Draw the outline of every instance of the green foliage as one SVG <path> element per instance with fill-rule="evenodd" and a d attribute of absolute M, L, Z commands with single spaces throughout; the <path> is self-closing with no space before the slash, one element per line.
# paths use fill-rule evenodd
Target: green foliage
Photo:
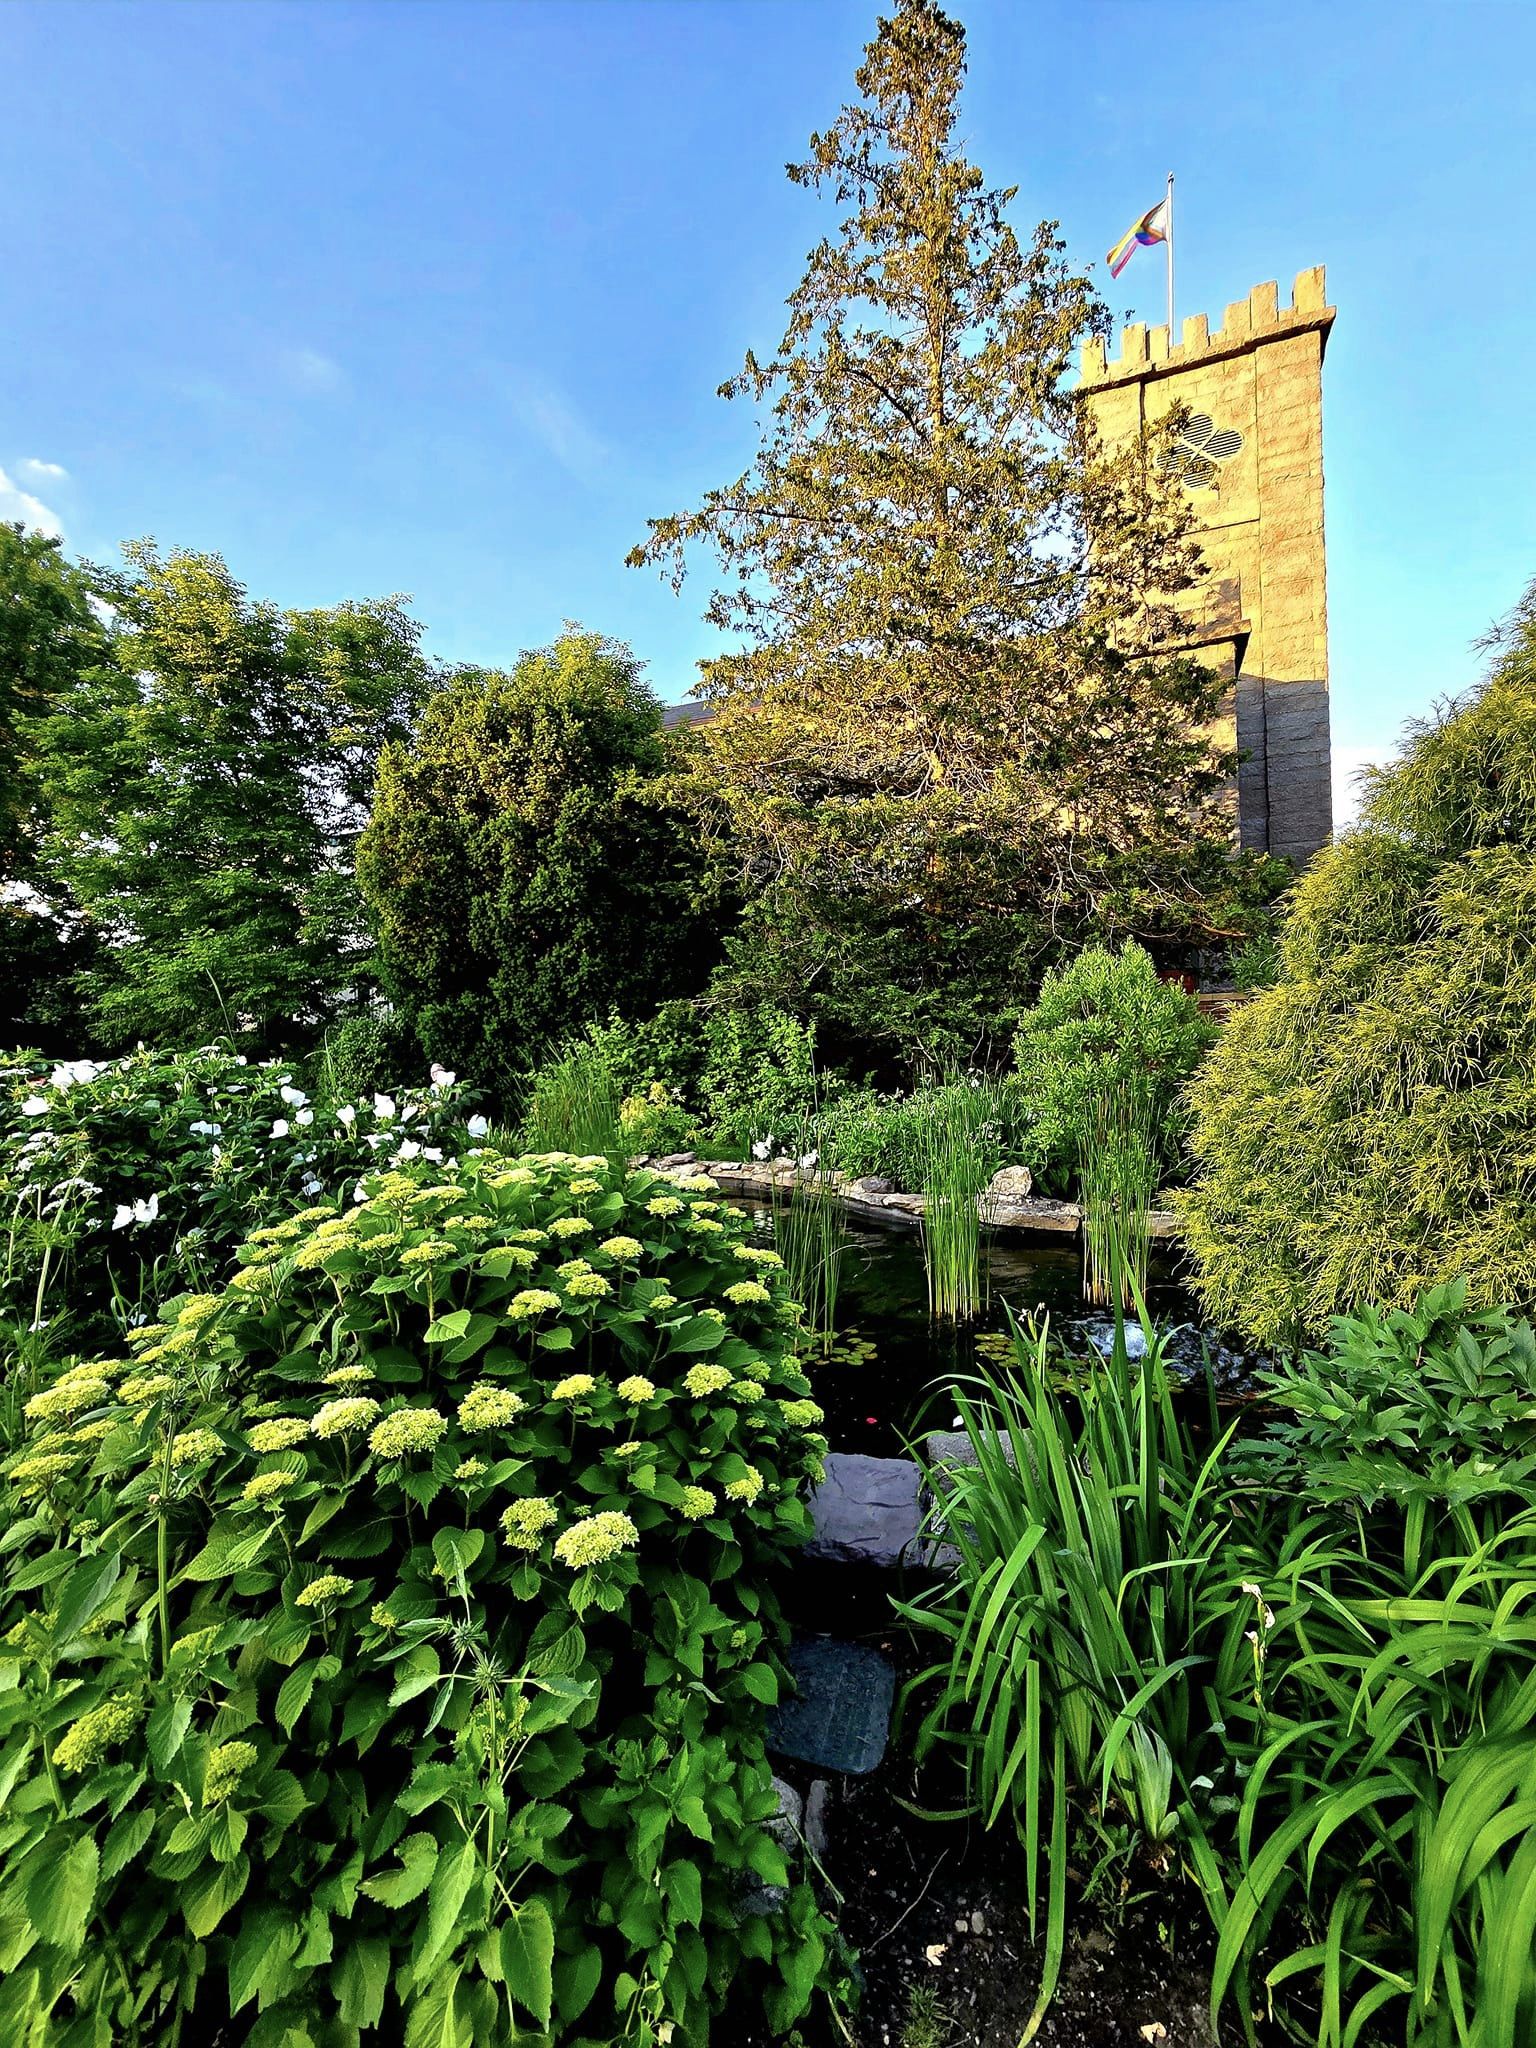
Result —
<path fill-rule="evenodd" d="M 931 1531 L 958 1552 L 956 1569 L 899 1610 L 942 1645 L 939 1660 L 912 1680 L 907 1696 L 927 1702 L 914 1737 L 919 1758 L 939 1742 L 957 1751 L 974 1807 L 988 1826 L 1007 1816 L 1018 1832 L 1032 1924 L 1044 1910 L 1046 1955 L 1039 2001 L 1023 2040 L 1032 2038 L 1054 1993 L 1063 1952 L 1072 1823 L 1088 1834 L 1103 1861 L 1166 1868 L 1196 1820 L 1189 1799 L 1221 1770 L 1216 1705 L 1205 1689 L 1218 1679 L 1234 1602 L 1224 1559 L 1230 1512 L 1220 1489 L 1222 1442 L 1202 1448 L 1172 1404 L 1155 1334 L 1134 1366 L 1118 1338 L 1113 1355 L 1071 1403 L 1051 1384 L 1044 1329 L 1027 1338 L 1015 1328 L 1013 1372 L 1002 1382 L 980 1374 L 955 1399 L 975 1462 L 931 1469 Z"/>
<path fill-rule="evenodd" d="M 222 1285 L 234 1250 L 259 1226 L 274 1226 L 311 1200 L 340 1196 L 371 1166 L 419 1156 L 437 1164 L 486 1127 L 478 1117 L 465 1127 L 462 1093 L 449 1078 L 416 1091 L 355 1101 L 310 1099 L 301 1074 L 284 1062 L 255 1063 L 216 1045 L 178 1056 L 142 1051 L 116 1060 L 44 1062 L 18 1054 L 0 1072 L 0 1314 L 13 1338 L 48 1320 L 55 1354 L 64 1342 L 101 1343 L 147 1292 L 151 1301 L 184 1288 Z"/>
<path fill-rule="evenodd" d="M 1497 1506 L 1502 1494 L 1536 1498 L 1536 1338 L 1529 1323 L 1502 1309 L 1469 1310 L 1464 1281 L 1427 1291 L 1410 1309 L 1369 1309 L 1334 1321 L 1325 1352 L 1312 1351 L 1264 1376 L 1270 1399 L 1283 1410 L 1256 1448 L 1262 1465 L 1279 1487 L 1302 1487 L 1314 1498 L 1371 1510 L 1389 1499 L 1405 1510 L 1414 1502 Z"/>
<path fill-rule="evenodd" d="M 1104 1103 L 1128 1094 L 1147 1099 L 1157 1170 L 1166 1174 L 1178 1164 L 1187 1120 L 1180 1093 L 1217 1034 L 1181 985 L 1161 980 L 1148 953 L 1133 941 L 1117 951 L 1090 946 L 1067 965 L 1046 975 L 1035 1003 L 1022 1015 L 1014 1042 L 1015 1070 L 1030 1127 L 1028 1161 L 1037 1176 L 1064 1186 L 1081 1164 L 1105 1115 Z"/>
<path fill-rule="evenodd" d="M 1078 1157 L 1078 1177 L 1081 1196 L 1085 1291 L 1087 1300 L 1131 1311 L 1137 1293 L 1145 1295 L 1150 1257 L 1150 1208 L 1158 1182 L 1158 1129 L 1155 1086 L 1144 1072 L 1105 1085 L 1087 1101 Z"/>
<path fill-rule="evenodd" d="M 743 1157 L 754 1143 L 766 1141 L 783 1149 L 818 1106 L 821 1090 L 814 1030 L 786 1011 L 760 1001 L 735 1005 L 707 999 L 696 1003 L 670 1001 L 639 1023 L 614 1017 L 589 1032 L 623 1097 L 646 1097 L 653 1084 L 663 1084 L 677 1113 L 664 1136 L 682 1146 L 700 1136 L 713 1147 Z M 659 1141 L 642 1149 L 666 1149 Z"/>
<path fill-rule="evenodd" d="M 510 673 L 463 671 L 429 701 L 412 741 L 389 748 L 380 761 L 373 815 L 359 847 L 358 875 L 377 924 L 382 969 L 397 1008 L 430 1055 L 470 1072 L 508 1110 L 508 1077 L 528 1070 L 551 1044 L 614 1010 L 636 1016 L 698 985 L 712 962 L 711 879 L 680 819 L 659 800 L 658 781 L 671 759 L 656 703 L 628 649 L 595 635 L 570 631 L 549 648 L 524 655 Z"/>
<path fill-rule="evenodd" d="M 1400 2040 L 1416 2048 L 1524 2048 L 1536 2019 L 1536 1734 L 1536 1332 L 1510 1311 L 1469 1311 L 1462 1286 L 1430 1290 L 1410 1308 L 1338 1320 L 1325 1350 L 1266 1375 L 1271 1418 L 1257 1442 L 1194 1431 L 1170 1400 L 1157 1337 L 1142 1315 L 1146 1354 L 1133 1370 L 1119 1334 L 1108 1366 L 1077 1375 L 1068 1397 L 1047 1379 L 1044 1339 L 1015 1344 L 1015 1375 L 958 1401 L 977 1464 L 934 1471 L 932 1531 L 957 1547 L 957 1570 L 901 1609 L 944 1644 L 944 1656 L 914 1680 L 920 1753 L 938 1742 L 957 1748 L 983 1820 L 1010 1819 L 1020 1834 L 1031 1898 L 1046 1911 L 1046 2004 L 1063 1950 L 1068 1864 L 1089 1879 L 1181 1869 L 1199 1887 L 1218 1934 L 1211 2016 L 1256 2038 L 1252 2016 L 1266 2007 L 1287 2037 L 1322 2048 Z"/>
<path fill-rule="evenodd" d="M 687 796 L 757 898 L 739 971 L 766 997 L 822 1022 L 834 1047 L 873 1043 L 912 1062 L 987 1058 L 1000 1015 L 1045 959 L 1086 932 L 1139 932 L 1176 945 L 1231 939 L 1238 877 L 1274 887 L 1274 864 L 1232 857 L 1223 794 L 1232 765 L 1206 739 L 1225 685 L 1176 645 L 1177 599 L 1200 574 L 1190 507 L 1159 457 L 1176 417 L 1111 457 L 1071 376 L 1083 337 L 1109 329 L 1109 314 L 1049 223 L 1021 245 L 1009 220 L 1013 191 L 990 189 L 959 147 L 965 31 L 929 0 L 901 0 L 865 52 L 858 94 L 788 175 L 840 210 L 789 299 L 789 325 L 769 360 L 750 353 L 723 395 L 750 401 L 764 425 L 753 466 L 690 512 L 656 520 L 630 562 L 659 564 L 680 580 L 692 547 L 711 548 L 723 572 L 705 614 L 732 650 L 704 663 L 700 691 L 714 713 L 691 757 Z"/>
<path fill-rule="evenodd" d="M 162 558 L 147 541 L 127 547 L 128 571 L 102 581 L 118 617 L 112 663 L 87 673 L 52 715 L 30 722 L 50 825 L 38 859 L 43 893 L 77 909 L 102 943 L 83 980 L 99 1043 L 111 1049 L 144 1042 L 198 1043 L 220 1028 L 250 1051 L 304 1047 L 370 983 L 369 943 L 352 874 L 353 851 L 380 746 L 403 730 L 426 677 L 417 626 L 394 599 L 295 613 L 250 600 L 219 557 L 178 551 Z"/>
<path fill-rule="evenodd" d="M 662 1156 L 693 1147 L 697 1140 L 695 1123 L 683 1104 L 681 1090 L 660 1080 L 650 1081 L 643 1092 L 624 1096 L 619 1107 L 619 1135 L 626 1155 Z"/>
<path fill-rule="evenodd" d="M 90 602 L 103 587 L 95 573 L 67 562 L 58 539 L 24 529 L 21 524 L 0 522 L 0 883 L 31 878 L 41 826 L 41 793 L 34 721 L 59 707 L 85 675 L 110 659 L 110 634 Z"/>
<path fill-rule="evenodd" d="M 1298 888 L 1282 936 L 1281 980 L 1233 1016 L 1193 1088 L 1196 1184 L 1185 1204 L 1186 1233 L 1208 1311 L 1262 1341 L 1322 1329 L 1333 1314 L 1369 1303 L 1407 1304 L 1424 1285 L 1466 1276 L 1474 1303 L 1536 1300 L 1536 1085 L 1536 591 L 1517 611 L 1488 680 L 1461 706 L 1448 706 L 1412 733 L 1402 763 L 1374 778 L 1359 827 L 1319 857 Z"/>
<path fill-rule="evenodd" d="M 0 899 L 0 1046 L 33 1045 L 52 1055 L 65 1055 L 88 1037 L 88 1025 L 80 988 L 99 952 L 93 935 L 75 919 L 58 916 L 34 900 L 18 896 Z"/>
<path fill-rule="evenodd" d="M 0 1671 L 0 2035 L 41 2048 L 109 2039 L 130 2048 L 239 2033 L 252 2044 L 406 2042 L 407 2048 L 702 2041 L 730 1983 L 749 1984 L 775 2030 L 791 2026 L 824 1976 L 826 1925 L 762 1824 L 777 1811 L 761 1731 L 781 1681 L 782 1626 L 763 1582 L 809 1527 L 800 1492 L 819 1470 L 818 1412 L 788 1351 L 789 1304 L 705 1179 L 670 1183 L 590 1159 L 484 1157 L 451 1173 L 417 1166 L 370 1177 L 356 1205 L 323 1204 L 251 1242 L 228 1289 L 177 1301 L 132 1340 L 133 1360 L 77 1365 L 29 1402 L 30 1438 L 5 1465 Z M 791 1886 L 773 1916 L 742 1914 L 741 1893 L 755 1882 Z"/>
<path fill-rule="evenodd" d="M 1212 1998 L 1251 2011 L 1250 1963 L 1258 1955 L 1292 2035 L 1325 2043 L 1397 2038 L 1420 2048 L 1519 2048 L 1536 2027 L 1536 1733 L 1536 1495 L 1530 1421 L 1536 1340 L 1528 1323 L 1494 1312 L 1467 1314 L 1461 1286 L 1431 1290 L 1410 1309 L 1337 1322 L 1328 1353 L 1271 1376 L 1270 1391 L 1286 1413 L 1269 1430 L 1233 1570 L 1245 1572 L 1251 1605 L 1248 1684 L 1228 1700 L 1224 1716 L 1243 1791 L 1226 1870 L 1206 1887 L 1220 1935 Z"/>
<path fill-rule="evenodd" d="M 422 1054 L 408 1026 L 390 1010 L 377 1009 L 354 1012 L 327 1035 L 316 1063 L 317 1085 L 327 1100 L 338 1103 L 355 1102 L 376 1092 L 391 1092 L 400 1075 L 423 1066 Z"/>
<path fill-rule="evenodd" d="M 985 1298 L 986 1277 L 983 1269 L 979 1199 L 1000 1164 L 998 1091 L 974 1078 L 954 1080 L 914 1097 L 912 1105 L 917 1190 L 925 1197 L 922 1237 L 930 1310 L 935 1315 L 963 1321 L 976 1313 Z"/>
<path fill-rule="evenodd" d="M 621 1156 L 620 1103 L 614 1077 L 600 1047 L 591 1037 L 572 1040 L 538 1069 L 532 1079 L 523 1135 L 531 1149 Z"/>

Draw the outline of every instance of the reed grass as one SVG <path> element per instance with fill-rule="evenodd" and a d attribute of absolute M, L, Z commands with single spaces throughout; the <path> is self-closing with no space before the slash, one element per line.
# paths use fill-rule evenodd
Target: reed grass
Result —
<path fill-rule="evenodd" d="M 1145 1294 L 1150 1260 L 1150 1211 L 1157 1180 L 1157 1104 L 1154 1090 L 1146 1082 L 1124 1081 L 1097 1094 L 1089 1104 L 1079 1155 L 1079 1176 L 1083 1215 L 1084 1293 L 1088 1301 L 1130 1312 L 1135 1289 Z"/>
<path fill-rule="evenodd" d="M 998 1166 L 1000 1106 L 996 1088 L 958 1079 L 922 1093 L 913 1102 L 915 1144 L 920 1189 L 925 1205 L 921 1231 L 931 1315 L 955 1321 L 970 1320 L 985 1305 L 988 1289 L 978 1202 Z"/>
<path fill-rule="evenodd" d="M 827 1353 L 833 1338 L 844 1264 L 851 1246 L 846 1215 L 830 1169 L 822 1165 L 817 1122 L 807 1119 L 785 1144 L 796 1146 L 795 1159 L 812 1163 L 798 1167 L 794 1182 L 773 1179 L 770 1196 L 775 1246 L 783 1260 L 788 1290 L 803 1312 L 799 1327 L 801 1347 Z"/>
<path fill-rule="evenodd" d="M 524 1145 L 532 1152 L 564 1151 L 578 1156 L 597 1155 L 618 1159 L 624 1152 L 620 1121 L 620 1091 L 604 1053 L 588 1039 L 574 1039 L 543 1064 L 534 1076 L 521 1134 Z"/>

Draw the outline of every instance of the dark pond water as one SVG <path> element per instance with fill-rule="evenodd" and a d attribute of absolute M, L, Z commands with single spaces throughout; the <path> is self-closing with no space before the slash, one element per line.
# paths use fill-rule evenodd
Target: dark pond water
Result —
<path fill-rule="evenodd" d="M 955 1425 L 951 1385 L 980 1366 L 999 1364 L 1010 1312 L 1021 1321 L 1046 1315 L 1068 1350 L 1085 1358 L 1112 1343 L 1113 1319 L 1084 1301 L 1081 1250 L 1075 1239 L 1028 1242 L 998 1239 L 986 1246 L 989 1302 L 973 1323 L 959 1326 L 930 1318 L 921 1238 L 915 1229 L 850 1223 L 838 1302 L 838 1331 L 829 1356 L 808 1361 L 816 1398 L 827 1413 L 826 1431 L 833 1449 L 894 1456 L 922 1431 Z M 1173 1332 L 1170 1348 L 1173 1365 L 1204 1384 L 1204 1360 L 1209 1353 L 1218 1391 L 1237 1398 L 1247 1390 L 1254 1361 L 1227 1349 L 1201 1330 L 1196 1303 L 1178 1280 L 1175 1258 L 1154 1256 L 1147 1304 L 1160 1329 Z M 736 1194 L 733 1199 L 769 1241 L 773 1226 L 768 1208 Z"/>

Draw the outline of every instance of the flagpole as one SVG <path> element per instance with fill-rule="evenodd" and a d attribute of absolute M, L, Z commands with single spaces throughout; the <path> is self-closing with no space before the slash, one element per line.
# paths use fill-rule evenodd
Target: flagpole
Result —
<path fill-rule="evenodd" d="M 1166 199 L 1167 215 L 1166 255 L 1168 343 L 1170 350 L 1178 343 L 1174 325 L 1174 175 L 1171 171 L 1167 177 L 1167 195 Z"/>

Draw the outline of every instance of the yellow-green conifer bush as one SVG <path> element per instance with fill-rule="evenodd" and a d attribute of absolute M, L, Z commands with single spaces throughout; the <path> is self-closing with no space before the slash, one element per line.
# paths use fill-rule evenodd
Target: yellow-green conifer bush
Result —
<path fill-rule="evenodd" d="M 802 1493 L 820 1469 L 819 1414 L 789 1349 L 794 1316 L 777 1263 L 701 1175 L 674 1182 L 591 1158 L 481 1154 L 453 1173 L 423 1163 L 367 1178 L 352 1206 L 318 1205 L 257 1234 L 224 1292 L 179 1298 L 116 1359 L 75 1364 L 28 1401 L 26 1435 L 0 1479 L 0 2040 L 147 2048 L 167 2042 L 500 2044 L 702 2041 L 733 1977 L 787 2030 L 825 1976 L 825 1923 L 763 1824 L 776 1813 L 762 1726 L 780 1686 L 782 1629 L 765 1577 L 809 1528 Z M 777 1912 L 742 1913 L 745 1889 L 788 1885 Z"/>
<path fill-rule="evenodd" d="M 1490 675 L 1474 693 L 1412 729 L 1402 762 L 1373 777 L 1361 823 L 1319 858 L 1298 888 L 1283 934 L 1280 982 L 1235 1016 L 1193 1085 L 1195 1182 L 1183 1208 L 1199 1286 L 1211 1314 L 1264 1342 L 1319 1329 L 1331 1315 L 1370 1302 L 1408 1304 L 1424 1286 L 1466 1275 L 1474 1306 L 1536 1299 L 1536 747 L 1536 585 L 1501 634 Z"/>

